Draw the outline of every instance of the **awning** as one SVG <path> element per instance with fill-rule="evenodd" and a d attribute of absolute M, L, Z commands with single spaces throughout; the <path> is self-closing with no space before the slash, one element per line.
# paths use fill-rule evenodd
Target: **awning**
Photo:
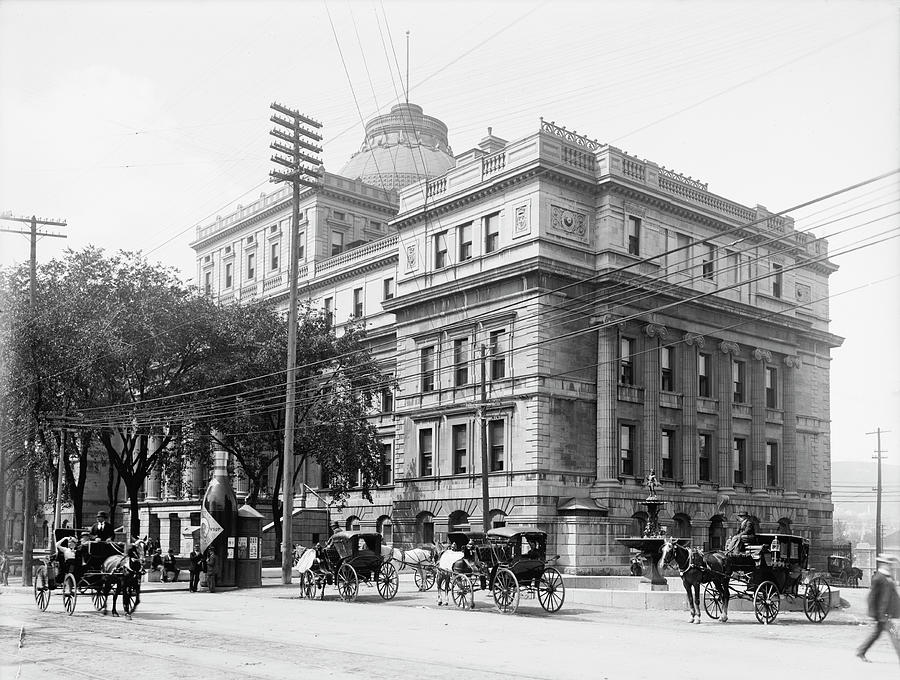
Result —
<path fill-rule="evenodd" d="M 201 529 L 201 526 L 190 526 L 182 529 L 182 536 L 186 537 L 190 537 L 197 538 Z"/>
<path fill-rule="evenodd" d="M 608 507 L 600 503 L 595 499 L 588 497 L 559 497 L 557 505 L 557 509 L 559 513 L 570 512 L 585 512 L 604 513 L 608 512 Z"/>

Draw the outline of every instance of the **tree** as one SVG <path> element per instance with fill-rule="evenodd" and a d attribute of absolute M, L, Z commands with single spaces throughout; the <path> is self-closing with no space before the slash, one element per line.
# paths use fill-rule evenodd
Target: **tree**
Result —
<path fill-rule="evenodd" d="M 298 325 L 294 482 L 308 461 L 318 464 L 330 481 L 329 493 L 337 504 L 347 498 L 350 489 L 359 486 L 364 496 L 371 500 L 370 491 L 378 483 L 381 467 L 381 448 L 376 431 L 369 421 L 374 399 L 386 385 L 386 377 L 381 373 L 367 348 L 363 322 L 351 319 L 339 336 L 327 315 L 308 304 L 301 309 Z M 227 387 L 217 392 L 196 417 L 207 429 L 212 443 L 235 455 L 250 483 L 249 503 L 256 504 L 266 475 L 275 463 L 275 490 L 282 489 L 283 467 L 280 463 L 283 449 L 285 384 L 284 363 L 286 354 L 287 330 L 283 317 L 266 306 L 232 307 L 232 325 L 245 340 L 241 362 L 232 365 Z M 271 499 L 277 542 L 281 541 L 282 507 L 276 490 Z"/>

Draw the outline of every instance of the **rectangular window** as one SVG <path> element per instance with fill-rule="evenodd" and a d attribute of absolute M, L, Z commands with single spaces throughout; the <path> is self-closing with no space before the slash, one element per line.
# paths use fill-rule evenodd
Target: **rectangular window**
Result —
<path fill-rule="evenodd" d="M 662 429 L 661 445 L 662 467 L 662 477 L 668 479 L 674 479 L 674 446 L 676 434 L 674 430 Z"/>
<path fill-rule="evenodd" d="M 393 481 L 393 462 L 392 445 L 389 443 L 382 443 L 381 460 L 381 470 L 380 485 L 385 486 L 391 485 Z"/>
<path fill-rule="evenodd" d="M 661 377 L 660 390 L 670 392 L 674 391 L 673 364 L 673 349 L 669 347 L 660 347 L 660 363 Z"/>
<path fill-rule="evenodd" d="M 468 223 L 458 227 L 458 234 L 459 252 L 458 261 L 462 262 L 472 258 L 472 223 Z"/>
<path fill-rule="evenodd" d="M 467 425 L 454 425 L 452 429 L 453 451 L 453 474 L 465 474 L 467 471 L 467 461 L 468 457 L 467 444 Z"/>
<path fill-rule="evenodd" d="M 619 378 L 619 382 L 624 385 L 635 385 L 634 374 L 634 356 L 635 340 L 631 338 L 620 338 L 619 359 L 620 365 Z"/>
<path fill-rule="evenodd" d="M 386 413 L 390 413 L 394 411 L 394 400 L 392 388 L 388 387 L 383 389 L 381 393 L 382 412 Z"/>
<path fill-rule="evenodd" d="M 710 366 L 711 366 L 710 356 L 705 354 L 698 354 L 698 396 L 709 398 L 711 394 Z"/>
<path fill-rule="evenodd" d="M 344 212 L 334 210 L 333 212 L 333 216 L 335 220 L 343 222 L 346 221 L 346 216 Z"/>
<path fill-rule="evenodd" d="M 766 408 L 777 408 L 777 368 L 767 366 L 765 369 L 765 390 Z"/>
<path fill-rule="evenodd" d="M 733 403 L 745 403 L 745 366 L 744 362 L 738 361 L 732 361 L 733 385 Z"/>
<path fill-rule="evenodd" d="M 745 484 L 745 476 L 746 440 L 742 438 L 735 438 L 733 441 L 733 480 L 734 484 Z"/>
<path fill-rule="evenodd" d="M 469 350 L 469 338 L 459 338 L 454 340 L 454 354 L 455 380 L 455 386 L 460 387 L 468 384 Z"/>
<path fill-rule="evenodd" d="M 490 333 L 489 344 L 491 371 L 491 380 L 503 379 L 506 375 L 505 367 L 506 361 L 506 345 L 507 339 L 505 330 L 497 330 Z"/>
<path fill-rule="evenodd" d="M 233 281 L 233 263 L 227 263 L 225 270 L 225 288 L 231 288 Z"/>
<path fill-rule="evenodd" d="M 300 232 L 298 236 L 298 257 L 301 262 L 305 259 L 305 232 Z"/>
<path fill-rule="evenodd" d="M 427 347 L 423 347 L 421 351 L 421 373 L 422 377 L 421 392 L 432 392 L 435 388 L 435 368 L 434 345 Z"/>
<path fill-rule="evenodd" d="M 772 293 L 773 297 L 780 298 L 782 297 L 783 269 L 782 265 L 776 264 L 772 264 L 772 271 L 773 275 L 772 280 Z"/>
<path fill-rule="evenodd" d="M 333 305 L 333 297 L 328 297 L 324 299 L 324 309 L 325 319 L 328 326 L 332 325 L 333 321 L 334 312 Z"/>
<path fill-rule="evenodd" d="M 212 289 L 212 272 L 208 270 L 205 274 L 204 287 L 205 293 L 210 294 Z"/>
<path fill-rule="evenodd" d="M 716 247 L 711 244 L 706 244 L 706 252 L 703 257 L 702 262 L 702 275 L 704 279 L 712 280 L 714 277 L 715 268 L 714 264 L 716 251 Z"/>
<path fill-rule="evenodd" d="M 621 474 L 626 475 L 634 475 L 634 459 L 635 429 L 634 425 L 626 424 L 621 424 L 619 430 L 619 437 Z"/>
<path fill-rule="evenodd" d="M 445 231 L 434 235 L 434 269 L 442 269 L 448 265 L 447 250 L 447 232 Z"/>
<path fill-rule="evenodd" d="M 276 242 L 271 244 L 270 249 L 270 263 L 271 270 L 275 271 L 279 269 L 279 252 L 280 244 Z"/>
<path fill-rule="evenodd" d="M 380 230 L 381 228 L 381 223 L 377 221 L 370 221 L 370 228 L 376 230 Z"/>
<path fill-rule="evenodd" d="M 383 299 L 388 300 L 393 299 L 395 295 L 395 283 L 394 278 L 385 278 L 383 284 Z"/>
<path fill-rule="evenodd" d="M 343 252 L 344 248 L 344 234 L 336 231 L 332 231 L 331 238 L 331 256 L 335 256 Z"/>
<path fill-rule="evenodd" d="M 641 219 L 630 215 L 627 218 L 627 241 L 628 253 L 633 255 L 640 256 L 640 235 Z"/>
<path fill-rule="evenodd" d="M 699 480 L 707 482 L 711 481 L 711 462 L 712 440 L 712 435 L 708 433 L 699 433 L 698 437 L 699 475 Z"/>
<path fill-rule="evenodd" d="M 354 315 L 357 317 L 361 317 L 364 315 L 363 298 L 363 288 L 355 288 L 353 292 Z"/>
<path fill-rule="evenodd" d="M 419 466 L 420 476 L 426 477 L 433 475 L 433 433 L 431 428 L 425 428 L 419 431 Z"/>
<path fill-rule="evenodd" d="M 249 253 L 247 256 L 247 279 L 251 280 L 255 279 L 255 253 Z"/>
<path fill-rule="evenodd" d="M 490 253 L 499 249 L 499 213 L 494 213 L 483 218 L 485 245 L 485 254 Z"/>
<path fill-rule="evenodd" d="M 766 482 L 768 487 L 775 487 L 778 483 L 778 444 L 774 442 L 767 442 L 766 447 Z"/>
<path fill-rule="evenodd" d="M 488 422 L 488 439 L 489 443 L 490 471 L 493 472 L 502 471 L 504 468 L 504 453 L 505 425 L 504 420 L 493 420 Z"/>

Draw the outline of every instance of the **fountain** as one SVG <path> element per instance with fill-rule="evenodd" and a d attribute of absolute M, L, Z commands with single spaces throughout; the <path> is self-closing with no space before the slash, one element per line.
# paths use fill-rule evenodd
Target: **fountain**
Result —
<path fill-rule="evenodd" d="M 668 590 L 668 585 L 666 580 L 659 571 L 659 562 L 661 558 L 662 548 L 667 537 L 665 528 L 660 525 L 659 518 L 659 510 L 665 506 L 665 502 L 658 499 L 656 490 L 660 486 L 653 469 L 646 480 L 649 491 L 648 498 L 640 503 L 647 507 L 648 520 L 641 537 L 618 538 L 616 541 L 628 547 L 639 551 L 649 562 L 651 566 L 651 571 L 649 579 L 645 574 L 642 578 L 641 584 L 649 584 L 649 590 Z M 690 543 L 688 538 L 673 539 L 682 544 Z"/>

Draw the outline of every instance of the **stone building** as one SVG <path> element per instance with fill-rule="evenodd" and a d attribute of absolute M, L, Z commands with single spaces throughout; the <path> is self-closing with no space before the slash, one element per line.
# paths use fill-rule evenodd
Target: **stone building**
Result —
<path fill-rule="evenodd" d="M 419 543 L 455 528 L 480 527 L 482 440 L 488 461 L 491 523 L 537 525 L 548 531 L 563 568 L 580 573 L 612 571 L 626 563 L 625 551 L 614 538 L 639 533 L 645 521 L 646 476 L 655 469 L 666 505 L 660 515 L 669 532 L 711 548 L 722 546 L 740 509 L 755 515 L 761 528 L 809 536 L 819 554 L 827 554 L 831 541 L 829 371 L 830 351 L 842 341 L 828 331 L 828 277 L 833 270 L 825 241 L 795 230 L 793 220 L 716 196 L 705 184 L 542 120 L 534 133 L 511 143 L 489 132 L 475 148 L 452 157 L 444 124 L 407 103 L 368 123 L 363 147 L 338 174 L 326 173 L 321 188 L 300 195 L 300 293 L 341 320 L 364 316 L 376 357 L 397 379 L 397 392 L 385 394 L 381 412 L 373 415 L 389 461 L 372 504 L 354 496 L 339 517 L 346 526 L 375 528 L 395 543 Z M 286 307 L 290 193 L 284 188 L 198 229 L 195 247 L 199 285 L 222 302 L 265 299 Z"/>

